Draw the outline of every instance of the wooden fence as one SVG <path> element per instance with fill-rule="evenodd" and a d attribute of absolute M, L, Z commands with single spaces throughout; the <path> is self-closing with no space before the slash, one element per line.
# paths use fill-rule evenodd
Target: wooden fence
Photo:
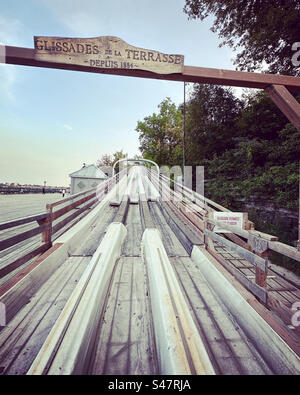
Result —
<path fill-rule="evenodd" d="M 88 210 L 94 207 L 126 173 L 126 168 L 124 170 L 100 184 L 94 188 L 46 205 L 46 212 L 13 220 L 0 223 L 0 252 L 4 251 L 14 256 L 20 245 L 37 235 L 41 234 L 42 242 L 35 243 L 34 247 L 24 254 L 21 247 L 20 252 L 18 257 L 10 262 L 0 266 L 0 278 L 2 278 L 38 255 L 44 252 L 52 246 L 53 238 L 58 234 L 64 233 L 84 216 L 88 213 Z M 28 225 L 25 231 L 20 232 L 18 227 L 22 226 L 24 231 L 24 225 Z M 3 232 L 9 230 L 9 232 Z"/>
<path fill-rule="evenodd" d="M 158 179 L 157 173 L 152 170 L 148 170 L 148 174 L 151 180 L 160 192 L 161 199 L 167 200 L 169 205 L 184 215 L 185 217 L 201 236 L 204 244 L 209 253 L 223 265 L 248 289 L 263 302 L 266 303 L 268 295 L 267 288 L 268 264 L 269 251 L 273 251 L 300 262 L 300 252 L 298 249 L 280 242 L 276 236 L 271 235 L 255 230 L 255 224 L 247 219 L 249 214 L 245 213 L 243 226 L 242 228 L 230 225 L 227 225 L 222 222 L 214 220 L 213 215 L 214 212 L 230 212 L 230 210 L 218 204 L 190 189 L 161 174 Z M 238 257 L 247 261 L 255 268 L 255 277 L 253 282 L 245 275 L 241 271 L 230 268 L 228 264 L 216 248 L 216 246 L 221 246 L 226 251 L 237 254 Z M 228 230 L 230 233 L 220 233 L 213 231 L 216 226 Z"/>

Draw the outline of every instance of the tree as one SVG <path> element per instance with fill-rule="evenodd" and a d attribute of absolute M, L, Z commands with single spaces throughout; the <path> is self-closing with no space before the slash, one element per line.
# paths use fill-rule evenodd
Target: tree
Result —
<path fill-rule="evenodd" d="M 112 163 L 113 166 L 118 160 L 127 158 L 128 154 L 127 153 L 123 153 L 123 150 L 119 150 L 121 151 L 117 151 L 111 156 L 113 156 Z"/>
<path fill-rule="evenodd" d="M 293 75 L 300 75 L 300 67 L 293 65 L 292 58 L 295 53 L 292 49 L 293 44 L 300 41 L 299 34 L 300 7 L 299 0 L 189 0 L 185 1 L 184 11 L 190 18 L 203 20 L 210 15 L 213 14 L 215 18 L 213 26 L 211 30 L 218 33 L 222 41 L 221 45 L 227 44 L 234 49 L 242 48 L 242 50 L 235 59 L 235 63 L 239 69 L 249 71 L 260 70 L 266 64 L 270 73 L 277 73 Z"/>
<path fill-rule="evenodd" d="M 113 166 L 115 162 L 116 162 L 120 159 L 126 158 L 127 157 L 127 153 L 123 153 L 123 150 L 119 150 L 121 151 L 117 151 L 111 155 L 112 154 L 106 154 L 102 155 L 101 159 L 97 160 L 97 165 L 98 167 L 107 166 Z"/>
<path fill-rule="evenodd" d="M 225 150 L 233 147 L 235 143 L 234 138 L 237 133 L 235 125 L 236 120 L 242 108 L 242 102 L 234 96 L 231 89 L 218 86 L 195 84 L 189 98 L 187 105 L 186 136 L 186 159 L 187 165 L 199 165 L 204 158 L 211 159 L 216 154 L 220 154 Z"/>
<path fill-rule="evenodd" d="M 152 160 L 161 165 L 167 165 L 171 166 L 180 164 L 182 161 L 182 146 L 183 124 L 183 116 L 181 110 L 177 108 L 170 98 L 166 98 L 158 106 L 159 110 L 158 114 L 154 113 L 150 116 L 145 117 L 143 121 L 138 121 L 136 129 L 139 135 L 140 146 L 140 150 L 144 158 Z"/>
<path fill-rule="evenodd" d="M 103 156 L 102 154 L 101 160 L 100 158 L 97 162 L 97 166 L 99 167 L 104 166 L 112 166 L 113 162 L 112 156 L 108 154 L 104 154 Z"/>

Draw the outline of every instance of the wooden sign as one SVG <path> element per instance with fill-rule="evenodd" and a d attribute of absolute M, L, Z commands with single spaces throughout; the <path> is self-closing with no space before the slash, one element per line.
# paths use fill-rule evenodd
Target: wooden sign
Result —
<path fill-rule="evenodd" d="M 92 38 L 72 38 L 46 37 L 34 36 L 35 55 L 35 59 L 41 61 L 64 63 L 98 68 L 117 69 L 137 69 L 149 71 L 161 74 L 182 73 L 184 64 L 184 55 L 166 54 L 156 51 L 134 47 L 119 38 L 111 36 L 107 36 Z"/>
<path fill-rule="evenodd" d="M 246 213 L 238 212 L 214 212 L 214 220 L 219 221 L 217 222 L 222 222 L 228 226 L 232 225 L 233 226 L 241 228 L 241 229 L 244 228 L 244 214 Z M 229 230 L 223 229 L 218 226 L 214 226 L 214 232 L 217 233 L 231 233 Z"/>

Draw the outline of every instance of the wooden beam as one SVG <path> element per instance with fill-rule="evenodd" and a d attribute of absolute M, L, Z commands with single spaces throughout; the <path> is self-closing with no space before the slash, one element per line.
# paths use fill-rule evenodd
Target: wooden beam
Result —
<path fill-rule="evenodd" d="M 76 208 L 82 204 L 90 200 L 95 196 L 96 196 L 96 192 L 94 192 L 94 193 L 74 202 L 69 205 L 62 208 L 52 213 L 52 221 L 53 221 L 58 218 L 72 210 Z"/>
<path fill-rule="evenodd" d="M 23 269 L 15 274 L 15 275 L 8 280 L 0 286 L 0 298 L 27 275 L 29 273 L 53 252 L 62 245 L 58 243 L 51 247 L 45 252 L 41 255 L 36 258 Z"/>
<path fill-rule="evenodd" d="M 266 289 L 262 288 L 257 284 L 249 279 L 246 275 L 235 267 L 230 266 L 229 262 L 223 257 L 215 251 L 210 247 L 206 247 L 206 251 L 220 263 L 234 278 L 261 301 L 265 305 L 267 304 L 268 296 Z"/>
<path fill-rule="evenodd" d="M 31 259 L 47 250 L 51 247 L 51 243 L 47 244 L 45 243 L 33 250 L 24 256 L 23 256 L 19 258 L 13 262 L 0 269 L 0 278 L 4 277 L 5 276 Z"/>
<path fill-rule="evenodd" d="M 296 77 L 273 74 L 268 74 L 254 73 L 220 69 L 189 66 L 184 66 L 183 73 L 165 74 L 159 74 L 147 71 L 132 69 L 108 69 L 51 62 L 39 61 L 35 60 L 34 49 L 30 48 L 15 47 L 9 46 L 0 46 L 0 53 L 4 54 L 3 59 L 3 63 L 38 67 L 42 67 L 77 71 L 127 76 L 145 78 L 187 82 L 231 86 L 235 86 L 248 88 L 265 89 L 273 84 L 286 86 L 291 91 L 300 91 L 300 78 Z"/>
<path fill-rule="evenodd" d="M 93 200 L 81 208 L 79 209 L 74 213 L 73 213 L 56 224 L 57 225 L 52 226 L 52 232 L 51 230 L 52 235 L 54 234 L 62 228 L 71 221 L 88 209 L 97 202 L 97 199 L 95 199 Z"/>
<path fill-rule="evenodd" d="M 6 308 L 6 323 L 8 323 L 23 306 L 29 301 L 31 297 L 41 286 L 54 272 L 60 264 L 68 258 L 68 252 L 62 243 L 58 243 L 37 258 L 0 287 L 0 303 L 4 304 Z"/>
<path fill-rule="evenodd" d="M 44 230 L 48 228 L 48 227 L 47 223 L 36 228 L 27 231 L 2 241 L 0 241 L 0 251 L 4 250 L 12 246 L 21 242 L 22 241 L 32 237 L 38 234 L 43 232 Z"/>
<path fill-rule="evenodd" d="M 285 86 L 281 85 L 273 84 L 271 86 L 265 89 L 266 92 L 278 107 L 285 115 L 296 128 L 300 131 L 300 104 L 292 95 Z"/>
<path fill-rule="evenodd" d="M 299 357 L 300 355 L 300 344 L 290 331 L 275 317 L 274 317 L 272 312 L 271 312 L 252 295 L 234 276 L 234 274 L 230 273 L 227 269 L 227 267 L 222 266 L 222 262 L 208 254 L 205 250 L 201 249 L 201 251 L 210 261 L 221 274 L 225 278 L 226 278 L 252 308 L 270 325 L 273 329 L 289 346 Z"/>
<path fill-rule="evenodd" d="M 266 260 L 255 254 L 235 244 L 221 236 L 217 235 L 217 234 L 205 229 L 204 234 L 211 238 L 219 243 L 224 244 L 226 247 L 235 252 L 240 256 L 245 259 L 252 264 L 252 265 L 257 266 L 265 273 L 267 272 L 267 264 Z"/>
<path fill-rule="evenodd" d="M 47 213 L 40 213 L 42 214 L 33 215 L 16 219 L 0 223 L 0 230 L 4 230 L 9 228 L 25 224 L 36 221 L 40 221 L 47 218 L 50 215 Z"/>

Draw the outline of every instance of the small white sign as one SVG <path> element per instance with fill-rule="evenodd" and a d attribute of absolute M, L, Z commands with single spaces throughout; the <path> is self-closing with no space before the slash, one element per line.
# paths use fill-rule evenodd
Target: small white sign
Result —
<path fill-rule="evenodd" d="M 240 212 L 214 212 L 214 220 L 221 222 L 229 226 L 235 226 L 241 228 L 243 228 L 243 217 L 244 213 Z M 229 231 L 230 230 L 223 229 L 217 226 L 214 227 L 214 232 L 219 233 L 233 233 Z"/>

